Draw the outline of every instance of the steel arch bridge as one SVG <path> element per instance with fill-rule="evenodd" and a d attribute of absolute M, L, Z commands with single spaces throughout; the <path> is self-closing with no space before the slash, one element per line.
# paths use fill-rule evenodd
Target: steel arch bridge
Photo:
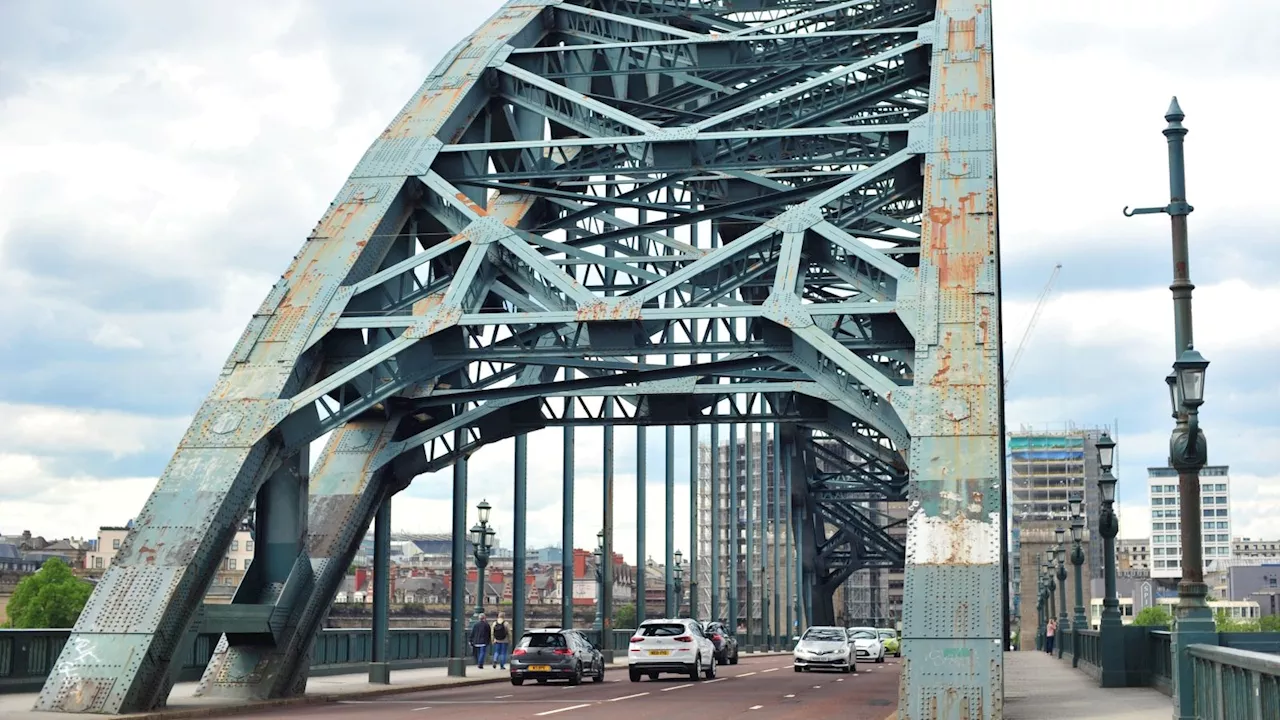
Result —
<path fill-rule="evenodd" d="M 139 711 L 163 705 L 173 682 L 172 666 L 199 626 L 227 632 L 203 682 L 216 693 L 247 698 L 281 697 L 304 690 L 308 650 L 361 538 L 384 501 L 420 474 L 459 463 L 484 445 L 549 426 L 778 423 L 794 484 L 791 504 L 813 623 L 832 620 L 831 591 L 860 567 L 905 563 L 904 664 L 899 717 L 996 718 L 1002 715 L 1001 364 L 990 1 L 980 0 L 513 0 L 452 50 L 373 144 L 253 317 L 70 636 L 38 700 L 37 709 L 105 713 Z M 256 511 L 258 554 L 229 611 L 212 618 L 201 603 L 240 519 Z M 897 547 L 860 502 L 868 498 L 909 499 L 908 546 Z M 313 467 L 307 445 L 328 432 L 331 438 Z"/>

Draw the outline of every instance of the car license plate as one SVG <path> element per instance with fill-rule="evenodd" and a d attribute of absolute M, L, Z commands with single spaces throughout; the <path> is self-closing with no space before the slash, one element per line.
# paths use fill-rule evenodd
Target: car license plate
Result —
<path fill-rule="evenodd" d="M 670 655 L 670 650 L 652 650 L 648 652 L 650 656 L 666 656 Z"/>
<path fill-rule="evenodd" d="M 537 672 L 549 672 L 551 669 L 549 665 L 532 665 L 528 667 L 528 671 Z"/>

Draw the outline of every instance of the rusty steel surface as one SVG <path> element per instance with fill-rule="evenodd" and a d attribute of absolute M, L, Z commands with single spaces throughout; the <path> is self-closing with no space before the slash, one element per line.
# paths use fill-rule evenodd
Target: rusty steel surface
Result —
<path fill-rule="evenodd" d="M 252 507 L 261 543 L 234 601 L 245 617 L 268 618 L 256 632 L 228 631 L 202 681 L 204 693 L 244 699 L 285 697 L 305 690 L 307 652 L 346 568 L 384 497 L 499 440 L 553 426 L 586 424 L 703 425 L 777 422 L 788 463 L 789 498 L 769 534 L 792 542 L 796 586 L 782 592 L 800 624 L 833 622 L 832 593 L 858 571 L 906 566 L 905 656 L 899 710 L 904 718 L 1000 718 L 1000 337 L 989 1 L 873 0 L 858 3 L 767 0 L 513 0 L 450 51 L 375 141 L 252 318 L 64 648 L 39 698 L 37 709 L 118 714 L 164 705 L 175 659 L 187 652 L 197 629 L 220 631 L 201 603 L 235 530 Z M 911 501 L 905 550 L 868 502 L 903 500 Z M 333 432 L 313 466 L 307 446 Z"/>

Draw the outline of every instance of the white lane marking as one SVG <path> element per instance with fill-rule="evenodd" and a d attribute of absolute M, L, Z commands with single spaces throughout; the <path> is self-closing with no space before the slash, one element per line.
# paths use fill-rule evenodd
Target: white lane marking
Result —
<path fill-rule="evenodd" d="M 690 682 L 689 684 L 685 684 L 671 687 L 662 689 L 662 692 L 666 692 L 684 688 L 691 687 L 694 685 Z"/>
<path fill-rule="evenodd" d="M 420 711 L 431 709 L 431 706 L 425 706 L 423 707 L 415 708 L 411 711 L 415 712 Z"/>
<path fill-rule="evenodd" d="M 643 692 L 621 697 L 609 699 L 608 702 L 615 702 L 645 696 L 651 694 L 648 692 Z"/>
<path fill-rule="evenodd" d="M 815 685 L 814 687 L 813 685 L 813 689 L 819 689 L 823 686 L 819 685 Z"/>
<path fill-rule="evenodd" d="M 592 704 L 580 704 L 577 705 L 551 710 L 535 714 L 535 716 L 544 716 L 558 713 L 583 708 L 590 707 Z"/>
<path fill-rule="evenodd" d="M 842 678 L 838 678 L 837 677 L 836 682 L 842 682 L 845 680 Z"/>
<path fill-rule="evenodd" d="M 514 696 L 512 694 L 508 694 L 506 695 L 501 695 L 495 697 L 498 699 L 509 698 Z"/>
<path fill-rule="evenodd" d="M 788 694 L 783 696 L 785 697 L 783 698 L 793 698 L 796 696 L 793 694 Z"/>
<path fill-rule="evenodd" d="M 734 677 L 746 677 L 751 676 L 757 674 L 754 670 L 753 672 L 749 672 L 740 674 Z"/>
<path fill-rule="evenodd" d="M 760 671 L 762 673 L 766 673 L 778 671 L 781 668 L 771 668 Z"/>
<path fill-rule="evenodd" d="M 763 705 L 754 705 L 756 706 L 752 706 L 748 709 L 753 710 L 757 710 L 762 709 Z"/>
<path fill-rule="evenodd" d="M 708 684 L 722 681 L 728 678 L 725 677 L 720 677 L 710 680 L 704 680 L 702 684 Z"/>

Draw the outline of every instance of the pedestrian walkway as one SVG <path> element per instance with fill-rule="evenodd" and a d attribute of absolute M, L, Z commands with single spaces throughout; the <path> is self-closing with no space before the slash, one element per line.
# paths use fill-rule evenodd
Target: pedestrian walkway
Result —
<path fill-rule="evenodd" d="M 1167 720 L 1172 716 L 1172 699 L 1153 688 L 1099 688 L 1096 680 L 1080 670 L 1072 668 L 1069 659 L 1060 660 L 1046 653 L 1037 651 L 1019 651 L 1005 654 L 1005 720 L 1079 720 L 1084 717 L 1093 720 Z"/>
<path fill-rule="evenodd" d="M 177 683 L 169 696 L 168 707 L 150 712 L 116 716 L 133 720 L 177 720 L 181 718 L 202 718 L 228 716 L 275 707 L 292 706 L 377 697 L 391 694 L 431 690 L 440 688 L 509 682 L 509 671 L 489 668 L 479 669 L 468 663 L 465 677 L 449 677 L 445 668 L 424 668 L 392 671 L 390 685 L 370 684 L 366 670 L 350 674 L 310 677 L 305 697 L 259 702 L 246 704 L 224 698 L 195 697 L 198 682 Z M 99 715 L 36 712 L 31 709 L 39 693 L 0 694 L 0 720 L 83 720 L 87 717 L 104 717 Z M 625 668 L 626 660 L 624 653 L 620 661 L 616 659 L 612 666 Z M 771 655 L 776 653 L 742 653 L 743 657 Z"/>

